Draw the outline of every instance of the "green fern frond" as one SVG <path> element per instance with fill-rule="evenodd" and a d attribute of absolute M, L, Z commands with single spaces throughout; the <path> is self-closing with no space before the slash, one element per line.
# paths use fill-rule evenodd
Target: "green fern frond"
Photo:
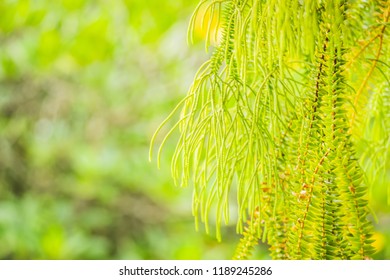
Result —
<path fill-rule="evenodd" d="M 179 129 L 180 136 L 172 162 L 172 172 L 175 182 L 181 186 L 194 185 L 193 215 L 204 224 L 209 233 L 209 217 L 215 217 L 216 237 L 221 240 L 220 224 L 229 222 L 232 202 L 238 208 L 237 231 L 243 235 L 234 257 L 238 259 L 247 258 L 260 237 L 269 244 L 272 257 L 279 259 L 363 259 L 372 255 L 372 226 L 368 218 L 368 187 L 374 184 L 363 179 L 370 166 L 378 173 L 378 164 L 383 163 L 384 174 L 388 173 L 390 163 L 389 68 L 390 51 L 388 26 L 390 9 L 390 1 L 338 0 L 278 1 L 262 0 L 202 0 L 195 11 L 188 31 L 194 32 L 201 8 L 206 11 L 207 16 L 215 17 L 220 36 L 210 58 L 199 70 L 187 95 L 174 111 L 182 108 L 180 119 L 163 140 L 162 145 L 174 129 Z M 206 26 L 205 47 L 209 50 L 213 35 L 211 21 L 203 20 Z M 362 142 L 372 143 L 366 147 L 381 150 L 381 154 L 362 151 Z M 249 225 L 243 225 L 249 219 Z"/>
<path fill-rule="evenodd" d="M 249 258 L 251 254 L 253 249 L 258 243 L 259 238 L 261 233 L 259 229 L 260 227 L 261 220 L 260 220 L 258 208 L 253 214 L 250 220 L 248 220 L 247 226 L 244 228 L 244 232 L 242 233 L 242 237 L 236 249 L 236 251 L 232 259 L 235 260 L 244 260 Z"/>

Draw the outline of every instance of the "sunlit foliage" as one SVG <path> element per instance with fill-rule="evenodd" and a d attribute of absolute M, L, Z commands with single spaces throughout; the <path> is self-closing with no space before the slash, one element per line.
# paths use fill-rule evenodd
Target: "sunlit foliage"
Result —
<path fill-rule="evenodd" d="M 369 218 L 369 190 L 388 188 L 390 163 L 389 82 L 390 40 L 388 31 L 390 8 L 390 1 L 306 1 L 290 0 L 284 1 L 236 0 L 216 1 L 200 1 L 191 20 L 189 34 L 197 34 L 199 21 L 204 34 L 207 49 L 214 44 L 211 57 L 201 66 L 187 95 L 177 106 L 167 120 L 180 110 L 180 119 L 166 135 L 161 147 L 178 128 L 180 136 L 172 162 L 172 173 L 176 183 L 181 186 L 194 185 L 193 212 L 197 224 L 199 218 L 209 232 L 210 217 L 215 217 L 216 236 L 221 239 L 221 224 L 229 222 L 233 204 L 237 207 L 237 230 L 245 234 L 234 257 L 244 259 L 259 238 L 270 245 L 271 255 L 278 259 L 368 259 L 375 253 L 372 222 Z M 242 227 L 249 217 L 249 225 Z"/>

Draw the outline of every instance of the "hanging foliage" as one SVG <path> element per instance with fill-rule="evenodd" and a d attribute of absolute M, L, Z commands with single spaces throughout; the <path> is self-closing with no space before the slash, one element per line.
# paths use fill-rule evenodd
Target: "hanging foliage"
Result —
<path fill-rule="evenodd" d="M 194 185 L 193 214 L 209 229 L 209 216 L 215 217 L 217 239 L 221 239 L 220 227 L 223 222 L 228 222 L 232 203 L 238 206 L 237 230 L 244 235 L 233 258 L 245 260 L 260 238 L 270 245 L 271 254 L 274 259 L 365 259 L 373 254 L 372 224 L 368 219 L 368 192 L 371 182 L 363 179 L 367 168 L 360 167 L 363 162 L 373 160 L 367 152 L 358 157 L 355 146 L 362 139 L 361 132 L 367 129 L 374 114 L 381 125 L 381 133 L 370 144 L 383 151 L 384 170 L 389 167 L 390 126 L 389 119 L 390 40 L 388 34 L 390 1 L 310 0 L 306 1 L 292 0 L 277 1 L 265 0 L 212 0 L 200 2 L 191 20 L 189 34 L 193 34 L 200 11 L 214 20 L 205 19 L 206 48 L 215 45 L 210 59 L 201 66 L 187 95 L 167 119 L 175 115 L 176 111 L 181 110 L 180 119 L 163 141 L 176 129 L 180 129 L 180 136 L 172 162 L 172 175 L 180 186 Z"/>

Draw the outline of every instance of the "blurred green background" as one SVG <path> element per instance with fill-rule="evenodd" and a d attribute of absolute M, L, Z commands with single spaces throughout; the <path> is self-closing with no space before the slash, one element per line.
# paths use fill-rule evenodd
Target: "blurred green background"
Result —
<path fill-rule="evenodd" d="M 149 164 L 148 153 L 150 140 L 157 127 L 185 94 L 197 69 L 208 56 L 204 51 L 202 40 L 189 47 L 186 41 L 186 32 L 190 17 L 198 1 L 170 0 L 163 1 L 117 0 L 58 0 L 0 0 L 0 259 L 230 259 L 239 238 L 236 234 L 234 222 L 224 228 L 222 243 L 217 242 L 214 235 L 206 235 L 202 227 L 196 232 L 191 211 L 191 188 L 180 189 L 174 186 L 170 174 L 170 160 L 175 144 L 175 137 L 167 143 L 161 161 L 161 170 L 157 169 L 155 160 Z M 389 208 L 385 199 L 378 199 L 373 208 L 380 222 L 376 226 L 376 246 L 379 250 L 375 257 L 390 259 L 390 227 Z M 269 258 L 266 246 L 259 246 L 253 258 Z M 373 197 L 386 197 L 385 187 L 374 191 Z"/>

